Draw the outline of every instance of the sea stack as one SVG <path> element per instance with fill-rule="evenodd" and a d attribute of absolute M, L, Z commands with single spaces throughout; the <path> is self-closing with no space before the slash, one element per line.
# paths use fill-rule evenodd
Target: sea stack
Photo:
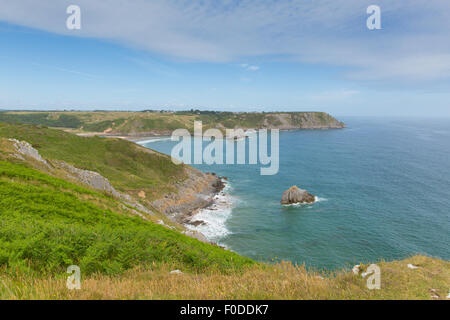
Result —
<path fill-rule="evenodd" d="M 301 204 L 314 203 L 315 201 L 315 196 L 314 196 L 305 190 L 300 189 L 296 186 L 292 186 L 292 187 L 285 191 L 282 196 L 281 204 L 285 205 L 290 204 Z"/>

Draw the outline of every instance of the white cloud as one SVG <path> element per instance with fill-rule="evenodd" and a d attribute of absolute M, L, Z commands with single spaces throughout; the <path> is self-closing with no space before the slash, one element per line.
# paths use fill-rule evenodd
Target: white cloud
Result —
<path fill-rule="evenodd" d="M 249 66 L 248 69 L 250 71 L 256 71 L 260 69 L 260 67 L 258 66 Z"/>
<path fill-rule="evenodd" d="M 271 1 L 245 0 L 208 1 L 182 0 L 136 0 L 132 1 L 114 0 L 104 1 L 76 0 L 82 11 L 82 31 L 70 31 L 65 28 L 66 8 L 73 0 L 19 0 L 0 0 L 0 20 L 61 34 L 100 38 L 179 59 L 219 62 L 238 61 L 244 57 L 281 56 L 307 63 L 315 63 L 346 67 L 351 69 L 347 76 L 354 79 L 363 80 L 398 79 L 412 81 L 423 81 L 450 78 L 450 42 L 448 38 L 450 27 L 450 2 L 439 0 L 411 0 L 407 2 L 384 0 L 377 1 L 382 13 L 382 30 L 370 31 L 366 28 L 366 8 L 373 0 L 318 0 L 314 1 L 288 0 Z M 259 67 L 246 64 L 245 68 L 251 71 Z"/>
<path fill-rule="evenodd" d="M 260 70 L 260 67 L 255 65 L 251 65 L 244 63 L 245 64 L 240 64 L 240 68 L 241 67 L 249 71 L 256 71 Z"/>

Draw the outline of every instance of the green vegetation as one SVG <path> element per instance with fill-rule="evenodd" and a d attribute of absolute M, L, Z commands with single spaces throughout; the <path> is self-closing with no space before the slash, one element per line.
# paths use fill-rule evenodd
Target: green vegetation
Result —
<path fill-rule="evenodd" d="M 0 121 L 16 123 L 39 124 L 54 127 L 70 129 L 77 133 L 92 132 L 107 134 L 128 135 L 136 135 L 169 134 L 176 129 L 189 129 L 192 133 L 194 121 L 202 121 L 204 129 L 215 128 L 256 128 L 276 127 L 303 128 L 326 127 L 338 128 L 344 125 L 328 114 L 321 112 L 284 112 L 258 113 L 254 112 L 246 113 L 238 113 L 211 111 L 189 110 L 191 111 L 165 112 L 146 111 L 142 112 L 107 112 L 103 111 L 89 112 L 0 112 Z"/>
<path fill-rule="evenodd" d="M 120 119 L 111 120 L 107 120 L 98 122 L 90 123 L 85 123 L 83 127 L 83 130 L 87 131 L 98 132 L 102 132 L 106 130 L 115 126 L 119 126 L 125 122 L 125 119 L 122 119 L 118 118 Z"/>
<path fill-rule="evenodd" d="M 117 189 L 124 192 L 137 192 L 143 189 L 148 196 L 148 200 L 156 199 L 167 193 L 176 191 L 172 183 L 185 179 L 185 167 L 174 165 L 167 156 L 150 150 L 125 140 L 95 137 L 82 137 L 62 131 L 39 126 L 25 125 L 16 125 L 4 123 L 0 123 L 0 137 L 16 139 L 26 141 L 33 145 L 40 153 L 45 158 L 61 160 L 80 168 L 97 172 L 108 178 L 112 185 Z"/>
<path fill-rule="evenodd" d="M 12 113 L 0 112 L 0 122 L 19 123 L 38 124 L 52 127 L 73 128 L 78 128 L 83 124 L 76 116 L 63 113 L 59 114 L 55 113 Z"/>
<path fill-rule="evenodd" d="M 22 164 L 0 161 L 0 266 L 23 273 L 37 272 L 47 274 L 63 273 L 70 264 L 79 265 L 85 274 L 99 273 L 110 274 L 117 274 L 136 266 L 154 266 L 162 263 L 197 272 L 203 272 L 207 270 L 229 271 L 253 264 L 251 260 L 211 245 L 206 244 L 138 217 L 133 217 L 126 214 L 117 201 L 104 195 L 45 174 Z"/>

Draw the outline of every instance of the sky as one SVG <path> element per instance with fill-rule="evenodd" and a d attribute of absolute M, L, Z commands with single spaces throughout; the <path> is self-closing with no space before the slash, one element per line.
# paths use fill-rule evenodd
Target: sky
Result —
<path fill-rule="evenodd" d="M 0 109 L 66 109 L 89 110 L 97 109 L 120 110 L 166 109 L 177 110 L 194 109 L 233 111 L 324 111 L 339 116 L 421 116 L 450 117 L 450 0 L 413 0 L 403 1 L 381 0 L 265 0 L 210 0 L 101 0 L 0 0 Z M 81 11 L 81 30 L 71 30 L 66 27 L 67 6 L 78 5 Z M 377 4 L 381 10 L 381 30 L 368 30 L 366 23 L 369 16 L 367 7 Z"/>

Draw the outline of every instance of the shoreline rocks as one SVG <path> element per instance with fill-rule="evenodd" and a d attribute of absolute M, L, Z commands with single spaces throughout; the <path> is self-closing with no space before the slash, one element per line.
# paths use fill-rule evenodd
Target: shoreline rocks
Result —
<path fill-rule="evenodd" d="M 285 191 L 282 196 L 281 204 L 285 205 L 292 204 L 303 204 L 314 203 L 315 201 L 315 196 L 311 194 L 305 190 L 300 189 L 296 186 L 292 186 L 292 187 Z"/>
<path fill-rule="evenodd" d="M 197 169 L 190 167 L 186 167 L 188 175 L 188 179 L 176 185 L 177 193 L 172 193 L 167 195 L 163 198 L 153 201 L 151 205 L 164 214 L 173 220 L 181 224 L 185 224 L 200 210 L 208 207 L 212 205 L 214 201 L 214 197 L 222 191 L 225 186 L 222 178 L 213 173 L 204 173 Z"/>

